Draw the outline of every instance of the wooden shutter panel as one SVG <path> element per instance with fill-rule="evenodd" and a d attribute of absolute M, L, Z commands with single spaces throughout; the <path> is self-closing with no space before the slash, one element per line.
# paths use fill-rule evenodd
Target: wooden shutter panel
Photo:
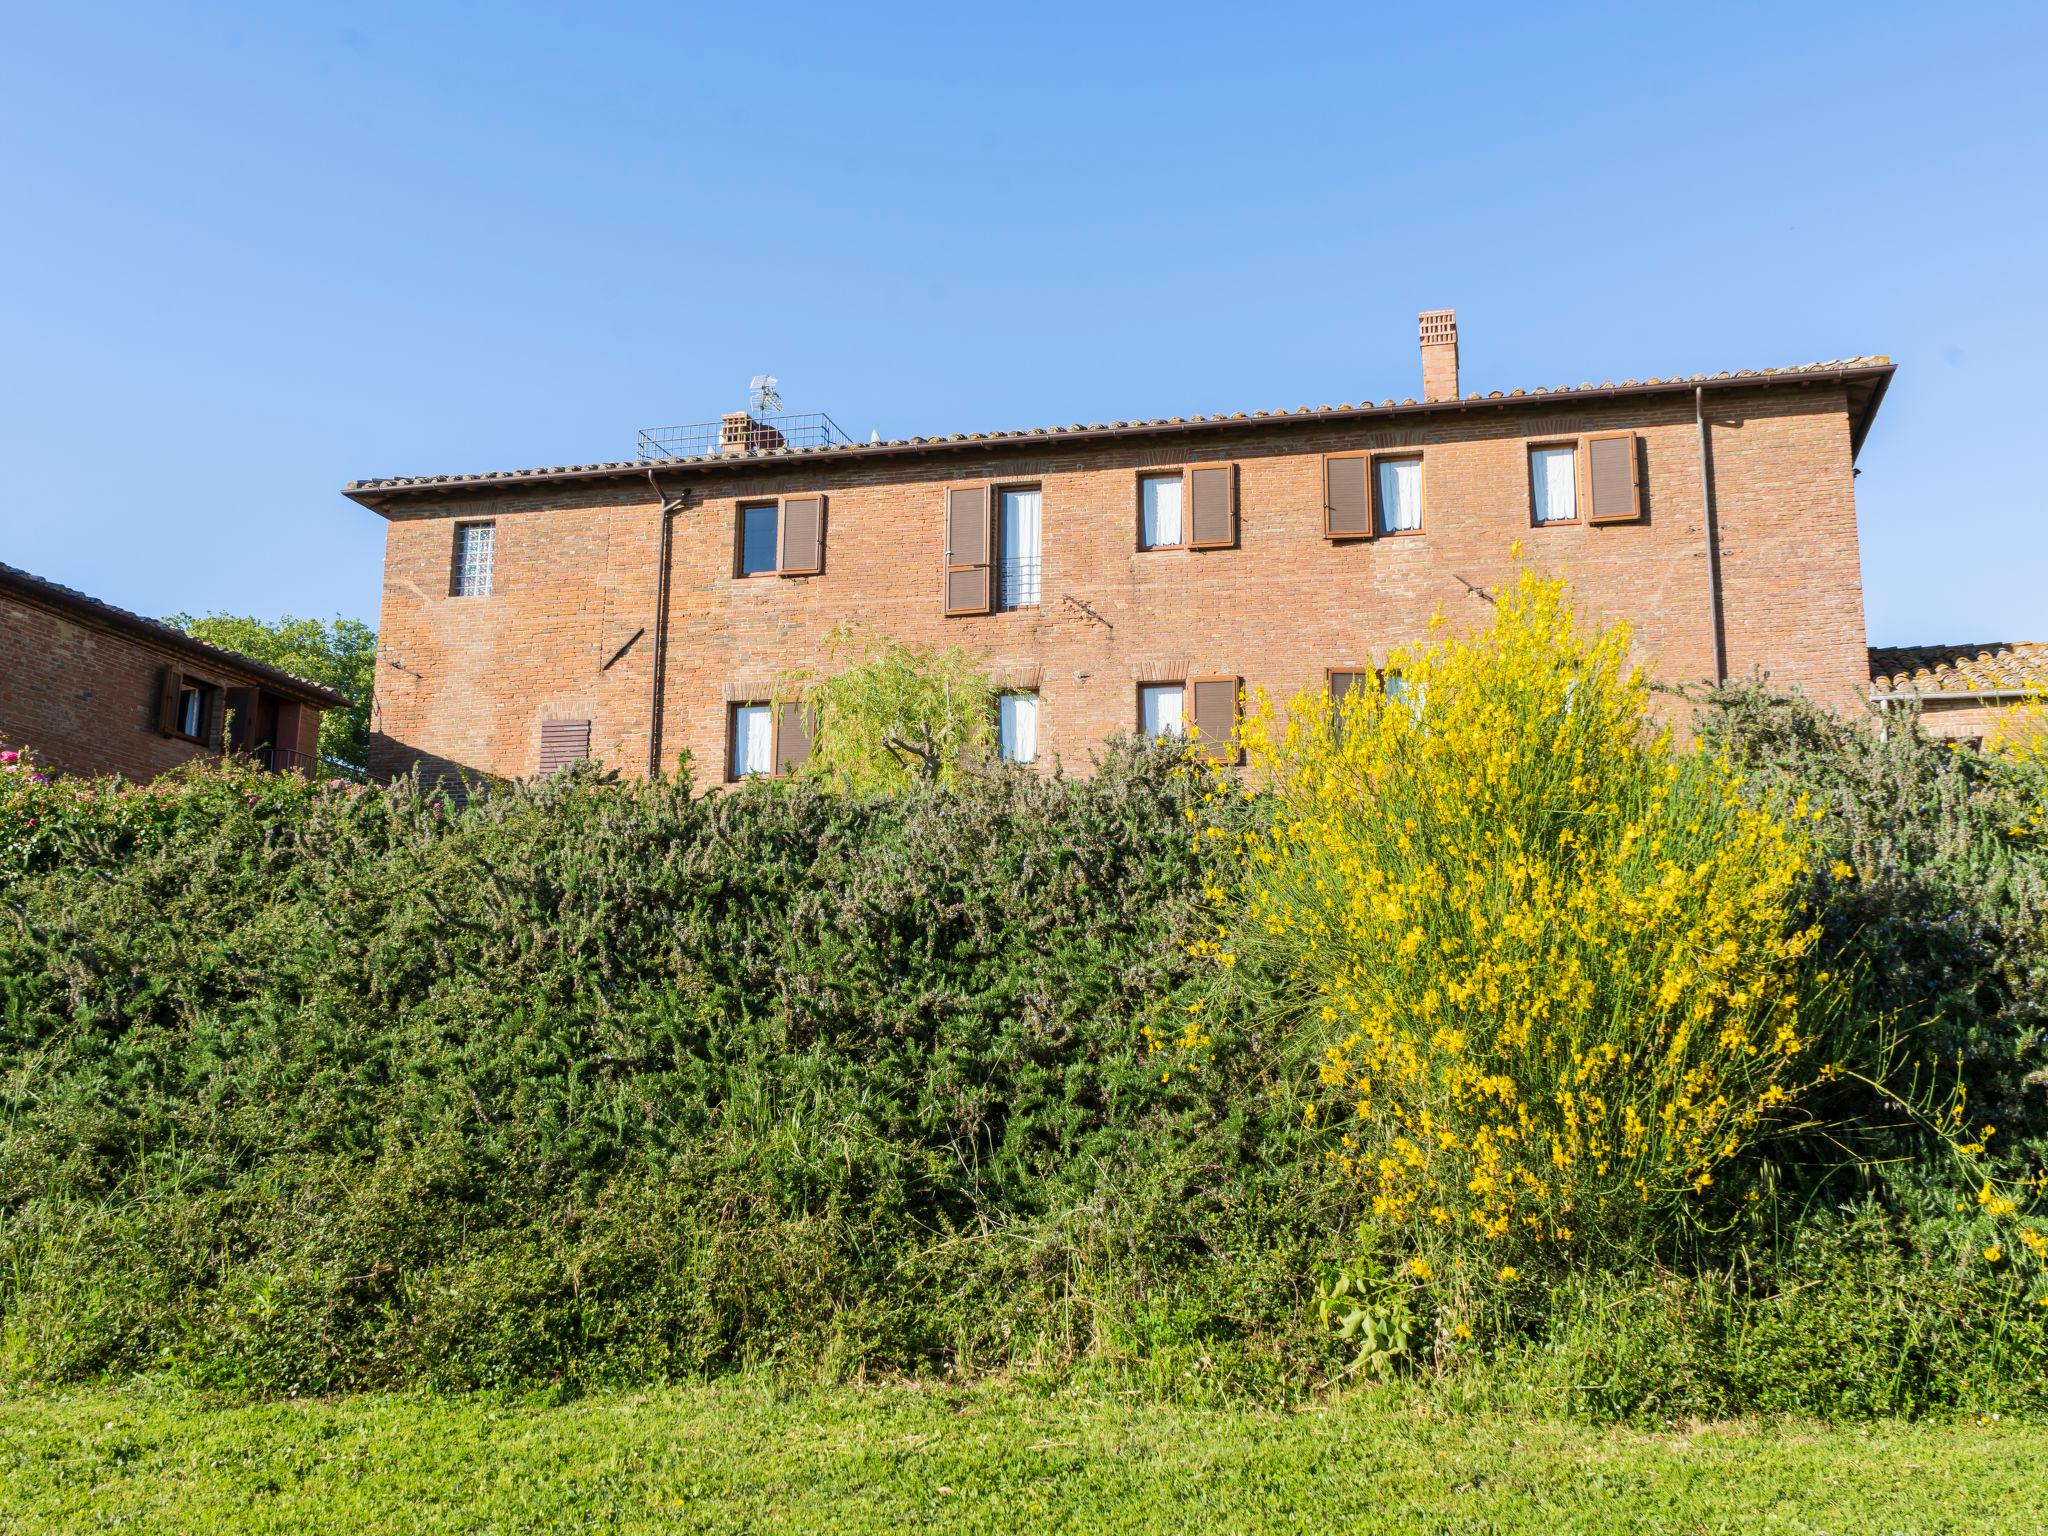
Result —
<path fill-rule="evenodd" d="M 1198 735 L 1198 744 L 1216 761 L 1235 764 L 1239 757 L 1235 736 L 1238 719 L 1239 678 L 1234 676 L 1189 679 L 1191 723 Z"/>
<path fill-rule="evenodd" d="M 1188 547 L 1197 549 L 1230 547 L 1237 542 L 1237 519 L 1234 464 L 1192 466 L 1185 474 L 1184 483 L 1186 487 Z"/>
<path fill-rule="evenodd" d="M 231 750 L 241 750 L 249 744 L 254 726 L 257 703 L 257 690 L 251 687 L 227 688 L 225 695 L 225 709 L 228 716 L 225 744 Z"/>
<path fill-rule="evenodd" d="M 946 616 L 990 613 L 993 595 L 991 493 L 987 486 L 949 488 L 946 494 L 946 563 L 944 609 Z"/>
<path fill-rule="evenodd" d="M 1591 434 L 1586 438 L 1587 485 L 1590 523 L 1611 523 L 1637 520 L 1641 514 L 1637 437 L 1632 431 Z"/>
<path fill-rule="evenodd" d="M 183 676 L 181 670 L 174 666 L 166 666 L 161 676 L 157 714 L 158 729 L 165 736 L 177 735 L 177 714 L 179 700 L 183 685 Z"/>
<path fill-rule="evenodd" d="M 589 756 L 590 722 L 586 720 L 543 720 L 541 728 L 539 773 L 541 777 L 551 776 L 574 762 L 586 760 Z"/>
<path fill-rule="evenodd" d="M 1361 455 L 1334 456 L 1325 457 L 1326 538 L 1335 539 L 1370 539 L 1374 532 L 1369 485 L 1369 459 Z"/>
<path fill-rule="evenodd" d="M 1331 669 L 1327 675 L 1327 685 L 1333 704 L 1341 709 L 1351 691 L 1363 687 L 1368 674 L 1364 669 Z"/>
<path fill-rule="evenodd" d="M 784 577 L 821 574 L 822 569 L 825 504 L 823 496 L 785 497 L 781 503 L 779 522 L 781 540 L 777 572 Z"/>
<path fill-rule="evenodd" d="M 772 772 L 779 774 L 799 769 L 807 760 L 812 748 L 813 728 L 810 712 L 799 702 L 784 702 L 778 706 L 774 735 Z"/>

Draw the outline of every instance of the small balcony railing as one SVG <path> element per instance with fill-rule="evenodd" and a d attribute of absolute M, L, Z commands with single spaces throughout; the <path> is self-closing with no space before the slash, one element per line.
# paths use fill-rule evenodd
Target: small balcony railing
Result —
<path fill-rule="evenodd" d="M 998 586 L 998 607 L 1004 609 L 1038 606 L 1041 601 L 1041 561 L 1037 558 L 1009 558 L 1000 563 Z"/>

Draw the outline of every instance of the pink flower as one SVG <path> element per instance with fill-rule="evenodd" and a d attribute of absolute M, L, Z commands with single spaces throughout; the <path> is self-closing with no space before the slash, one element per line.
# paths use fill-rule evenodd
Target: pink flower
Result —
<path fill-rule="evenodd" d="M 13 764 L 19 760 L 20 755 L 17 750 L 0 750 L 0 764 Z"/>

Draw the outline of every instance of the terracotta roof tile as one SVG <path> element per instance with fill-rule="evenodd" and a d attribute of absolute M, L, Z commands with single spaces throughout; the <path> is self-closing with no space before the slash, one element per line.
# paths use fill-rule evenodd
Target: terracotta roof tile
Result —
<path fill-rule="evenodd" d="M 2015 692 L 2048 686 L 2048 641 L 1869 648 L 1872 688 L 1878 693 L 1966 695 L 1993 692 Z"/>
<path fill-rule="evenodd" d="M 1403 410 L 1462 409 L 1474 403 L 1609 395 L 1748 381 L 1772 381 L 1890 370 L 1889 357 L 1868 356 L 1791 366 L 1604 384 L 1509 390 L 1445 401 L 1387 400 L 1349 405 L 1294 408 L 1089 424 L 893 439 L 883 443 L 856 443 L 760 450 L 736 458 L 713 454 L 654 461 L 625 460 L 481 473 L 371 478 L 350 482 L 344 493 L 363 500 L 385 492 L 508 486 L 539 479 L 616 477 L 715 466 L 733 466 L 791 459 L 831 459 L 975 443 L 999 444 L 1049 438 L 1143 432 L 1238 421 L 1327 417 L 1339 420 L 1370 413 Z"/>

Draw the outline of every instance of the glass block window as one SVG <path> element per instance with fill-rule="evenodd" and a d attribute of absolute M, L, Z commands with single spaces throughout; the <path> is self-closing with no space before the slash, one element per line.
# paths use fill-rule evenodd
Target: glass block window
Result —
<path fill-rule="evenodd" d="M 494 525 L 489 523 L 457 524 L 454 566 L 453 596 L 464 597 L 489 595 L 492 590 L 494 550 Z"/>

